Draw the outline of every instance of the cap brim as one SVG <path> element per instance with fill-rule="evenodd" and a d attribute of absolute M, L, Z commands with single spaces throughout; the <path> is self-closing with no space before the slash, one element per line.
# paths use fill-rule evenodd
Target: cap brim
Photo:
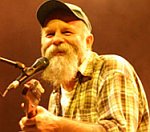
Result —
<path fill-rule="evenodd" d="M 73 15 L 73 13 L 68 6 L 64 3 L 60 1 L 54 0 L 50 0 L 41 5 L 37 11 L 37 18 L 41 25 L 42 26 L 44 26 L 45 20 L 47 19 L 51 12 L 57 9 L 67 10 L 65 11 L 72 13 Z"/>

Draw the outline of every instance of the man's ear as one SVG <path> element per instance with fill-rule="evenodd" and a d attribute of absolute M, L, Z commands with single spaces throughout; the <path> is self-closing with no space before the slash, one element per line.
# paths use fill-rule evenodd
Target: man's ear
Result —
<path fill-rule="evenodd" d="M 92 46 L 94 41 L 94 37 L 93 34 L 89 34 L 91 35 L 88 35 L 86 39 L 87 47 L 88 49 L 92 50 Z"/>

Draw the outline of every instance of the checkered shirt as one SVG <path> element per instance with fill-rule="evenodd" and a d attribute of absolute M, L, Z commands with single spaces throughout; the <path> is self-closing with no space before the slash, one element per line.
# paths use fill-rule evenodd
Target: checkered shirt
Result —
<path fill-rule="evenodd" d="M 150 123 L 148 103 L 146 97 L 143 87 L 140 80 L 132 66 L 124 59 L 122 57 L 115 55 L 98 55 L 94 52 L 90 51 L 86 59 L 79 68 L 76 79 L 76 83 L 74 87 L 74 93 L 68 106 L 63 115 L 62 116 L 62 112 L 60 100 L 61 96 L 61 92 L 60 88 L 55 88 L 51 94 L 49 104 L 49 111 L 56 115 L 65 117 L 80 121 L 94 123 L 102 125 L 108 132 L 117 132 L 121 131 L 132 132 L 149 132 Z"/>

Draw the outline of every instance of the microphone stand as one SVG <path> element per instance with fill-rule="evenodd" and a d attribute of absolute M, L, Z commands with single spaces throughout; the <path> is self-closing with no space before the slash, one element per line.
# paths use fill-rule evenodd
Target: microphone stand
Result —
<path fill-rule="evenodd" d="M 16 68 L 23 69 L 25 68 L 25 65 L 22 63 L 18 61 L 14 61 L 1 57 L 0 56 L 0 61 L 1 61 L 8 64 L 15 66 Z"/>
<path fill-rule="evenodd" d="M 14 66 L 17 68 L 21 69 L 23 71 L 26 67 L 24 64 L 18 61 L 14 61 L 1 57 L 0 56 L 0 61 Z M 19 81 L 16 81 L 16 80 L 12 82 L 7 88 L 2 95 L 1 91 L 0 94 L 3 96 L 1 97 L 5 97 L 8 92 L 10 89 L 18 87 L 19 83 Z"/>
<path fill-rule="evenodd" d="M 34 63 L 32 66 L 28 67 L 27 67 L 22 63 L 17 61 L 13 61 L 6 59 L 2 57 L 0 57 L 0 61 L 2 61 L 12 65 L 20 69 L 21 69 L 22 72 L 21 72 L 20 76 L 7 87 L 3 94 L 2 95 L 1 93 L 2 97 L 6 97 L 5 96 L 10 89 L 16 89 L 19 85 L 20 84 L 27 79 L 32 76 L 36 73 L 40 71 L 45 69 L 49 64 L 49 60 L 47 58 L 43 57 L 38 58 Z"/>

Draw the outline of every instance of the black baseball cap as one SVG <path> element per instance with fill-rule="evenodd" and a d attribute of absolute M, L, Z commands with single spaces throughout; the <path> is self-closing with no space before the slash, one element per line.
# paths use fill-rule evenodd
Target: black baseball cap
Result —
<path fill-rule="evenodd" d="M 84 12 L 83 12 L 81 8 L 73 4 L 67 3 L 57 0 L 47 0 L 47 1 L 41 4 L 37 11 L 37 18 L 41 26 L 43 27 L 46 19 L 50 16 L 51 12 L 55 11 L 53 10 L 59 9 L 67 11 L 67 12 L 72 14 L 77 18 L 80 20 L 82 20 L 86 25 L 89 31 L 91 32 L 92 29 L 91 24 L 88 18 Z"/>

